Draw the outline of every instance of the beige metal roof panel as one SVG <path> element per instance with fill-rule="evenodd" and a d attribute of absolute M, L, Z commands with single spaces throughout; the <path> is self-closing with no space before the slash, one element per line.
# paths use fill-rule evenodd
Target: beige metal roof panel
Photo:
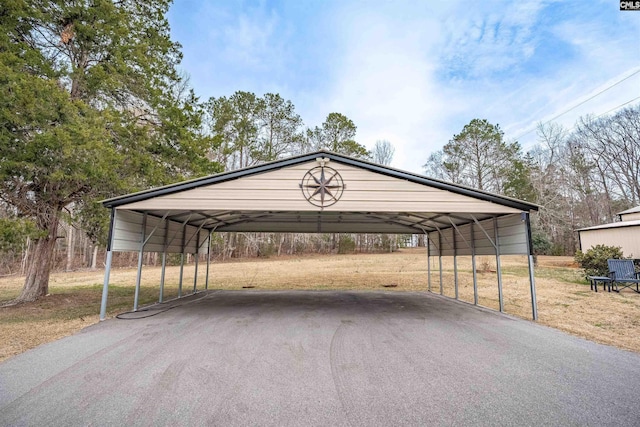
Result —
<path fill-rule="evenodd" d="M 636 206 L 636 207 L 631 208 L 621 212 L 617 213 L 617 215 L 621 215 L 635 213 L 640 213 L 640 206 Z"/>
<path fill-rule="evenodd" d="M 450 238 L 459 253 L 464 253 L 465 238 L 475 241 L 477 253 L 491 252 L 495 249 L 485 234 L 472 226 L 473 220 L 491 222 L 495 216 L 499 221 L 499 232 L 504 240 L 501 244 L 508 253 L 524 253 L 520 212 L 536 209 L 536 205 L 431 179 L 331 153 L 313 153 L 239 171 L 234 171 L 108 200 L 104 204 L 115 209 L 114 250 L 134 250 L 141 244 L 143 212 L 148 214 L 144 235 L 152 234 L 146 247 L 151 251 L 166 247 L 168 253 L 182 248 L 181 239 L 195 238 L 195 243 L 190 241 L 185 250 L 194 252 L 209 231 L 301 232 L 306 233 L 330 232 L 335 233 L 454 233 L 453 222 L 460 230 L 459 236 Z M 318 173 L 320 164 L 325 164 L 325 183 L 329 192 L 322 208 L 318 197 L 308 200 L 323 179 Z M 179 240 L 163 241 L 172 236 L 178 236 Z M 317 173 L 312 176 L 307 174 L 312 170 Z"/>
<path fill-rule="evenodd" d="M 320 161 L 324 163 L 330 162 L 330 167 L 337 165 L 351 166 L 351 170 L 345 170 L 348 180 L 355 179 L 363 182 L 372 179 L 378 181 L 378 187 L 384 187 L 388 184 L 381 180 L 381 177 L 392 178 L 388 182 L 406 181 L 421 186 L 423 191 L 430 189 L 443 190 L 485 201 L 511 207 L 521 211 L 538 210 L 537 206 L 527 202 L 474 189 L 457 184 L 448 183 L 409 172 L 403 171 L 330 152 L 323 150 L 318 152 L 305 154 L 287 159 L 272 162 L 248 168 L 195 179 L 158 188 L 122 196 L 102 201 L 105 207 L 118 207 L 167 195 L 175 194 L 213 184 L 220 184 L 240 179 L 244 180 L 259 177 L 264 182 L 262 175 L 268 172 L 273 172 L 288 168 L 301 170 L 305 169 L 301 165 L 310 166 Z M 395 189 L 395 184 L 391 184 L 391 190 Z"/>
<path fill-rule="evenodd" d="M 635 226 L 640 226 L 640 220 L 633 220 L 631 221 L 623 221 L 612 223 L 604 224 L 596 226 L 584 228 L 577 230 L 579 232 L 591 230 L 606 229 Z"/>
<path fill-rule="evenodd" d="M 366 210 L 380 212 L 391 212 L 401 210 L 428 212 L 482 212 L 499 214 L 521 212 L 517 209 L 445 190 L 435 188 L 338 163 L 330 163 L 331 167 L 341 175 L 344 185 L 341 198 L 332 205 L 322 209 L 308 202 L 301 188 L 302 179 L 309 170 L 317 166 L 317 162 L 313 161 L 298 165 L 195 188 L 122 205 L 118 209 L 150 210 L 167 209 L 207 210 L 212 209 L 248 210 L 341 211 L 357 211 Z"/>

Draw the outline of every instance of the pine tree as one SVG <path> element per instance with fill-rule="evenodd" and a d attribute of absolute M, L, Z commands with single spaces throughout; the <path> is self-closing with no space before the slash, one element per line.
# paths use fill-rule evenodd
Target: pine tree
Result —
<path fill-rule="evenodd" d="M 208 141 L 199 136 L 200 108 L 192 91 L 186 90 L 176 68 L 181 58 L 178 44 L 171 41 L 166 16 L 170 2 L 162 0 L 143 0 L 35 1 L 9 0 L 0 5 L 0 165 L 0 198 L 22 216 L 32 218 L 42 235 L 36 241 L 19 301 L 34 300 L 48 293 L 48 281 L 61 213 L 72 202 L 82 212 L 96 212 L 88 207 L 97 199 L 124 192 L 167 183 L 195 174 L 215 171 L 217 165 L 210 163 L 204 156 Z"/>

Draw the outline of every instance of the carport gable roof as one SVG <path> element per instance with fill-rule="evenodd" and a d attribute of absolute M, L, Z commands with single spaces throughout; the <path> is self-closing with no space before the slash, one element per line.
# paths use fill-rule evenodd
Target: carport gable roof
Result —
<path fill-rule="evenodd" d="M 325 151 L 320 151 L 241 170 L 224 173 L 104 201 L 105 206 L 113 208 L 112 239 L 114 251 L 136 251 L 144 235 L 145 250 L 172 253 L 202 251 L 206 248 L 200 245 L 210 232 L 353 233 L 396 234 L 428 234 L 434 245 L 431 253 L 482 254 L 496 251 L 496 239 L 490 235 L 499 235 L 503 254 L 527 254 L 526 228 L 522 222 L 522 213 L 538 208 L 533 204 L 456 185 Z M 308 190 L 321 180 L 319 170 L 325 171 L 334 188 L 337 180 L 340 196 L 329 204 L 315 203 Z"/>
<path fill-rule="evenodd" d="M 481 200 L 524 211 L 538 210 L 538 206 L 528 202 L 475 189 L 468 187 L 439 180 L 350 157 L 324 150 L 301 155 L 260 165 L 185 181 L 161 187 L 112 198 L 102 201 L 104 207 L 113 208 L 166 195 L 182 192 L 205 186 L 224 182 L 280 169 L 301 164 L 323 158 L 340 163 L 387 176 L 474 198 Z"/>
<path fill-rule="evenodd" d="M 533 318 L 537 318 L 531 256 L 532 251 L 528 213 L 539 208 L 534 204 L 442 181 L 322 150 L 257 166 L 196 179 L 103 201 L 103 205 L 112 209 L 109 243 L 100 318 L 105 319 L 111 255 L 114 251 L 139 251 L 137 290 L 139 286 L 143 252 L 208 254 L 213 232 L 365 233 L 386 234 L 426 234 L 428 242 L 427 256 L 454 256 L 497 255 L 529 254 Z"/>

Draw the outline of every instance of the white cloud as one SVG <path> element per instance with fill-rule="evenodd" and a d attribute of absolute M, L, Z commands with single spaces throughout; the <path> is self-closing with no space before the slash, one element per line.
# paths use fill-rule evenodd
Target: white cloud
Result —
<path fill-rule="evenodd" d="M 440 148 L 472 118 L 480 116 L 492 109 L 504 109 L 504 103 L 495 101 L 500 97 L 518 98 L 515 93 L 501 93 L 499 85 L 490 80 L 492 73 L 504 70 L 531 54 L 531 27 L 540 8 L 528 6 L 524 12 L 511 7 L 503 14 L 458 13 L 457 9 L 432 10 L 430 15 L 396 16 L 388 10 L 380 9 L 353 12 L 353 8 L 346 6 L 339 15 L 343 44 L 337 57 L 334 78 L 335 83 L 327 101 L 320 107 L 343 112 L 359 126 L 358 140 L 371 148 L 377 139 L 387 139 L 397 147 L 393 165 L 418 172 L 430 153 Z"/>
<path fill-rule="evenodd" d="M 286 44 L 290 35 L 289 25 L 283 21 L 277 10 L 262 2 L 239 9 L 232 3 L 208 2 L 199 2 L 194 5 L 176 4 L 180 9 L 172 19 L 172 33 L 183 45 L 184 60 L 183 67 L 191 74 L 193 83 L 198 94 L 203 97 L 228 95 L 239 90 L 262 92 L 279 88 L 278 77 L 285 69 L 290 57 Z"/>
<path fill-rule="evenodd" d="M 440 144 L 442 135 L 435 134 L 432 130 L 441 128 L 440 123 L 444 118 L 442 104 L 446 101 L 440 98 L 433 77 L 435 66 L 430 60 L 430 51 L 439 38 L 438 23 L 431 20 L 399 21 L 381 11 L 355 10 L 341 10 L 339 23 L 342 45 L 334 60 L 334 83 L 325 102 L 318 106 L 326 111 L 338 111 L 344 113 L 358 125 L 358 141 L 372 148 L 377 139 L 388 139 L 396 148 L 393 164 L 418 171 L 429 151 Z"/>
<path fill-rule="evenodd" d="M 224 48 L 223 53 L 226 61 L 233 62 L 237 65 L 261 69 L 279 68 L 283 54 L 283 47 L 276 32 L 280 23 L 277 13 L 273 10 L 253 9 L 242 13 L 235 17 L 222 28 L 222 41 Z"/>
<path fill-rule="evenodd" d="M 455 79 L 481 79 L 489 77 L 494 73 L 506 70 L 517 65 L 531 57 L 535 49 L 536 35 L 533 29 L 542 6 L 540 2 L 492 2 L 481 5 L 477 4 L 472 7 L 456 10 L 444 17 L 443 31 L 446 39 L 440 50 L 440 66 L 452 74 Z"/>

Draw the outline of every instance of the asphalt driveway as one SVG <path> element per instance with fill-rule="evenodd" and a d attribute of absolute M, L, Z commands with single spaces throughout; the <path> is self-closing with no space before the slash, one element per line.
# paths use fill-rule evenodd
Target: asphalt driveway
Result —
<path fill-rule="evenodd" d="M 0 425 L 292 425 L 360 426 L 437 425 L 608 425 L 623 426 L 640 425 L 640 355 L 582 340 L 543 326 L 480 309 L 431 294 L 394 292 L 220 291 L 195 296 L 128 317 L 154 316 L 133 320 L 112 319 L 90 327 L 73 336 L 36 348 L 0 364 Z"/>

